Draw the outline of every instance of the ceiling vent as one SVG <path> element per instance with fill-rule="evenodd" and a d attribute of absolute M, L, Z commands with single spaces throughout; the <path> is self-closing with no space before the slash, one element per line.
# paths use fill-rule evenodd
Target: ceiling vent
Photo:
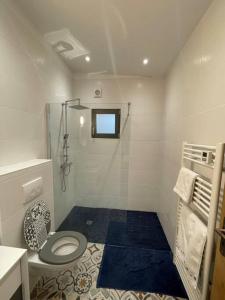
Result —
<path fill-rule="evenodd" d="M 53 47 L 55 51 L 67 59 L 71 60 L 77 57 L 89 54 L 89 52 L 72 34 L 69 30 L 69 29 L 66 28 L 61 30 L 52 32 L 45 34 L 45 38 L 49 44 Z"/>
<path fill-rule="evenodd" d="M 98 88 L 94 90 L 94 98 L 102 98 L 102 89 L 100 88 Z"/>

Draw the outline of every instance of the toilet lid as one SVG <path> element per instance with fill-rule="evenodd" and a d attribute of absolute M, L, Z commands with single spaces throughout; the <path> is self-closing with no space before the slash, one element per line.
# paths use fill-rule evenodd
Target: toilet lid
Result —
<path fill-rule="evenodd" d="M 39 253 L 39 259 L 43 261 L 50 264 L 59 265 L 66 264 L 74 261 L 83 255 L 87 247 L 87 241 L 86 237 L 82 234 L 78 232 L 72 231 L 60 231 L 62 232 L 57 232 L 50 236 L 47 241 L 44 245 Z M 56 242 L 64 238 L 65 240 L 65 245 L 67 245 L 66 243 L 66 239 L 69 238 L 74 238 L 78 243 L 77 249 L 72 252 L 72 253 L 64 255 L 58 255 L 53 252 L 54 245 Z"/>
<path fill-rule="evenodd" d="M 36 251 L 39 251 L 44 242 L 46 241 L 48 233 L 49 233 L 51 225 L 50 212 L 45 202 L 41 200 L 35 202 L 32 206 L 27 209 L 24 220 L 24 235 L 25 241 L 30 250 Z"/>

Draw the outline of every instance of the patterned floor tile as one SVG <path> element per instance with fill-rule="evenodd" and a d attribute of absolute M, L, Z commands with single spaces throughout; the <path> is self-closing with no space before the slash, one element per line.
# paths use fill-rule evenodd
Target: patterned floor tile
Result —
<path fill-rule="evenodd" d="M 179 299 L 169 296 L 155 294 L 138 292 L 96 288 L 96 284 L 103 253 L 104 245 L 95 243 L 88 243 L 88 246 L 84 254 L 75 267 L 68 270 L 63 271 L 50 277 L 42 276 L 37 283 L 31 294 L 31 300 L 172 300 Z"/>

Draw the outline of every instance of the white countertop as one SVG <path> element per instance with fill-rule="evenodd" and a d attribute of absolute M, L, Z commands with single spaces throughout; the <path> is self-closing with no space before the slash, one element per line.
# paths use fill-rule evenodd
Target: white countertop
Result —
<path fill-rule="evenodd" d="M 42 164 L 51 162 L 51 160 L 47 159 L 33 159 L 35 160 L 31 160 L 14 164 L 1 167 L 0 168 L 0 176 L 15 172 L 20 171 L 24 169 L 29 168 L 35 166 L 41 165 Z"/>
<path fill-rule="evenodd" d="M 0 246 L 0 285 L 1 283 L 1 282 L 7 274 L 15 265 L 27 251 L 26 249 L 16 248 L 12 247 Z"/>

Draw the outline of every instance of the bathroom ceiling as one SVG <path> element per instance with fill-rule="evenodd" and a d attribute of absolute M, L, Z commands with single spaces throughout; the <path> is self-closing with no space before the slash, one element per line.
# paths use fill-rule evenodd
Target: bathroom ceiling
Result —
<path fill-rule="evenodd" d="M 93 0 L 12 0 L 21 6 L 23 11 L 43 35 L 49 37 L 49 33 L 59 32 L 61 37 L 63 33 L 67 33 L 67 42 L 70 34 L 85 48 L 89 54 L 90 58 L 89 62 L 85 60 L 85 50 L 83 55 L 74 58 L 70 55 L 63 58 L 72 71 L 79 74 L 108 74 L 127 75 L 160 76 L 165 74 L 187 39 L 198 22 L 213 0 Z M 58 44 L 58 51 L 65 54 L 64 45 Z M 144 66 L 142 62 L 144 58 L 148 58 L 150 62 Z"/>

